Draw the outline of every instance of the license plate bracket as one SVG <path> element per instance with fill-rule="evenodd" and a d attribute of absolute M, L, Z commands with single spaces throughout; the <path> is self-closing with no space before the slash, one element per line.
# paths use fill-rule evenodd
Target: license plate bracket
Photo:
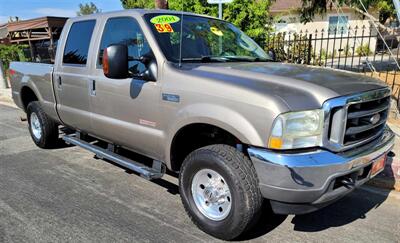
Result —
<path fill-rule="evenodd" d="M 384 167 L 386 162 L 387 154 L 384 154 L 382 155 L 376 159 L 374 161 L 372 165 L 371 172 L 371 177 L 375 176 L 376 175 L 383 170 Z"/>

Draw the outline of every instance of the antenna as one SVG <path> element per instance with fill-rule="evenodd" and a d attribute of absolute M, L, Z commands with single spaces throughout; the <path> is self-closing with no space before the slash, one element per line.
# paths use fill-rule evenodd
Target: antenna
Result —
<path fill-rule="evenodd" d="M 184 9 L 184 2 L 185 1 L 181 0 L 182 1 L 181 8 L 181 19 L 180 34 L 180 38 L 179 55 L 179 67 L 183 66 L 182 65 L 182 48 L 183 32 L 183 19 L 184 11 L 183 13 Z"/>

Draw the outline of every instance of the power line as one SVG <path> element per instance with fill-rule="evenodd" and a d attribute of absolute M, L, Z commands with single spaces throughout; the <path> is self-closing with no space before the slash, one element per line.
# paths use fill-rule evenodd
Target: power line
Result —
<path fill-rule="evenodd" d="M 376 70 L 371 61 L 370 61 L 368 57 L 368 53 L 365 54 L 366 60 L 366 62 L 369 69 L 374 73 L 376 73 Z M 345 15 L 342 9 L 337 3 L 332 0 L 331 1 L 332 5 L 333 4 L 338 15 Z M 359 39 L 358 40 L 356 35 L 355 39 L 360 46 L 362 44 Z M 351 23 L 347 23 L 348 27 L 349 27 L 349 31 L 352 31 L 350 24 Z M 339 9 L 340 11 L 342 13 L 339 13 Z M 355 35 L 357 34 L 355 32 L 354 35 Z M 360 53 L 363 54 L 363 52 Z"/>

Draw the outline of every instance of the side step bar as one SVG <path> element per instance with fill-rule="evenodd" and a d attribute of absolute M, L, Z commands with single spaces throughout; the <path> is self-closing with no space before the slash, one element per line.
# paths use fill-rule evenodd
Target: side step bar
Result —
<path fill-rule="evenodd" d="M 144 178 L 148 180 L 157 179 L 161 178 L 165 172 L 165 166 L 159 161 L 153 161 L 153 167 L 148 167 L 138 162 L 129 159 L 113 152 L 112 149 L 105 149 L 87 142 L 81 139 L 79 133 L 70 135 L 65 135 L 61 138 L 68 144 L 72 144 L 78 146 L 95 153 L 98 158 L 105 159 L 109 160 L 123 167 L 127 168 L 140 174 Z M 113 146 L 108 146 L 109 148 L 113 148 Z"/>

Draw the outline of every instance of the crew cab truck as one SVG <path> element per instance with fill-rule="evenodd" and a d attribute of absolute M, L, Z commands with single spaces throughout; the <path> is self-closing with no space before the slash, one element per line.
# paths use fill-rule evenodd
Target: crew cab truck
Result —
<path fill-rule="evenodd" d="M 235 238 L 250 228 L 257 220 L 264 202 L 270 203 L 272 210 L 280 214 L 299 214 L 311 212 L 334 202 L 382 171 L 387 155 L 394 143 L 394 135 L 386 125 L 391 91 L 385 84 L 373 78 L 344 71 L 274 62 L 255 42 L 230 23 L 210 17 L 173 11 L 136 9 L 117 12 L 103 13 L 69 19 L 64 27 L 58 46 L 54 65 L 18 62 L 11 63 L 11 79 L 13 99 L 17 105 L 27 113 L 30 134 L 36 145 L 42 148 L 52 148 L 59 137 L 59 127 L 65 127 L 75 132 L 63 134 L 63 140 L 94 152 L 98 157 L 113 161 L 132 170 L 149 179 L 160 178 L 167 169 L 178 173 L 181 199 L 189 216 L 200 229 L 218 238 L 229 240 Z M 140 155 L 153 163 L 146 163 L 122 154 L 121 149 Z M 104 147 L 90 141 L 94 139 L 104 142 Z"/>

